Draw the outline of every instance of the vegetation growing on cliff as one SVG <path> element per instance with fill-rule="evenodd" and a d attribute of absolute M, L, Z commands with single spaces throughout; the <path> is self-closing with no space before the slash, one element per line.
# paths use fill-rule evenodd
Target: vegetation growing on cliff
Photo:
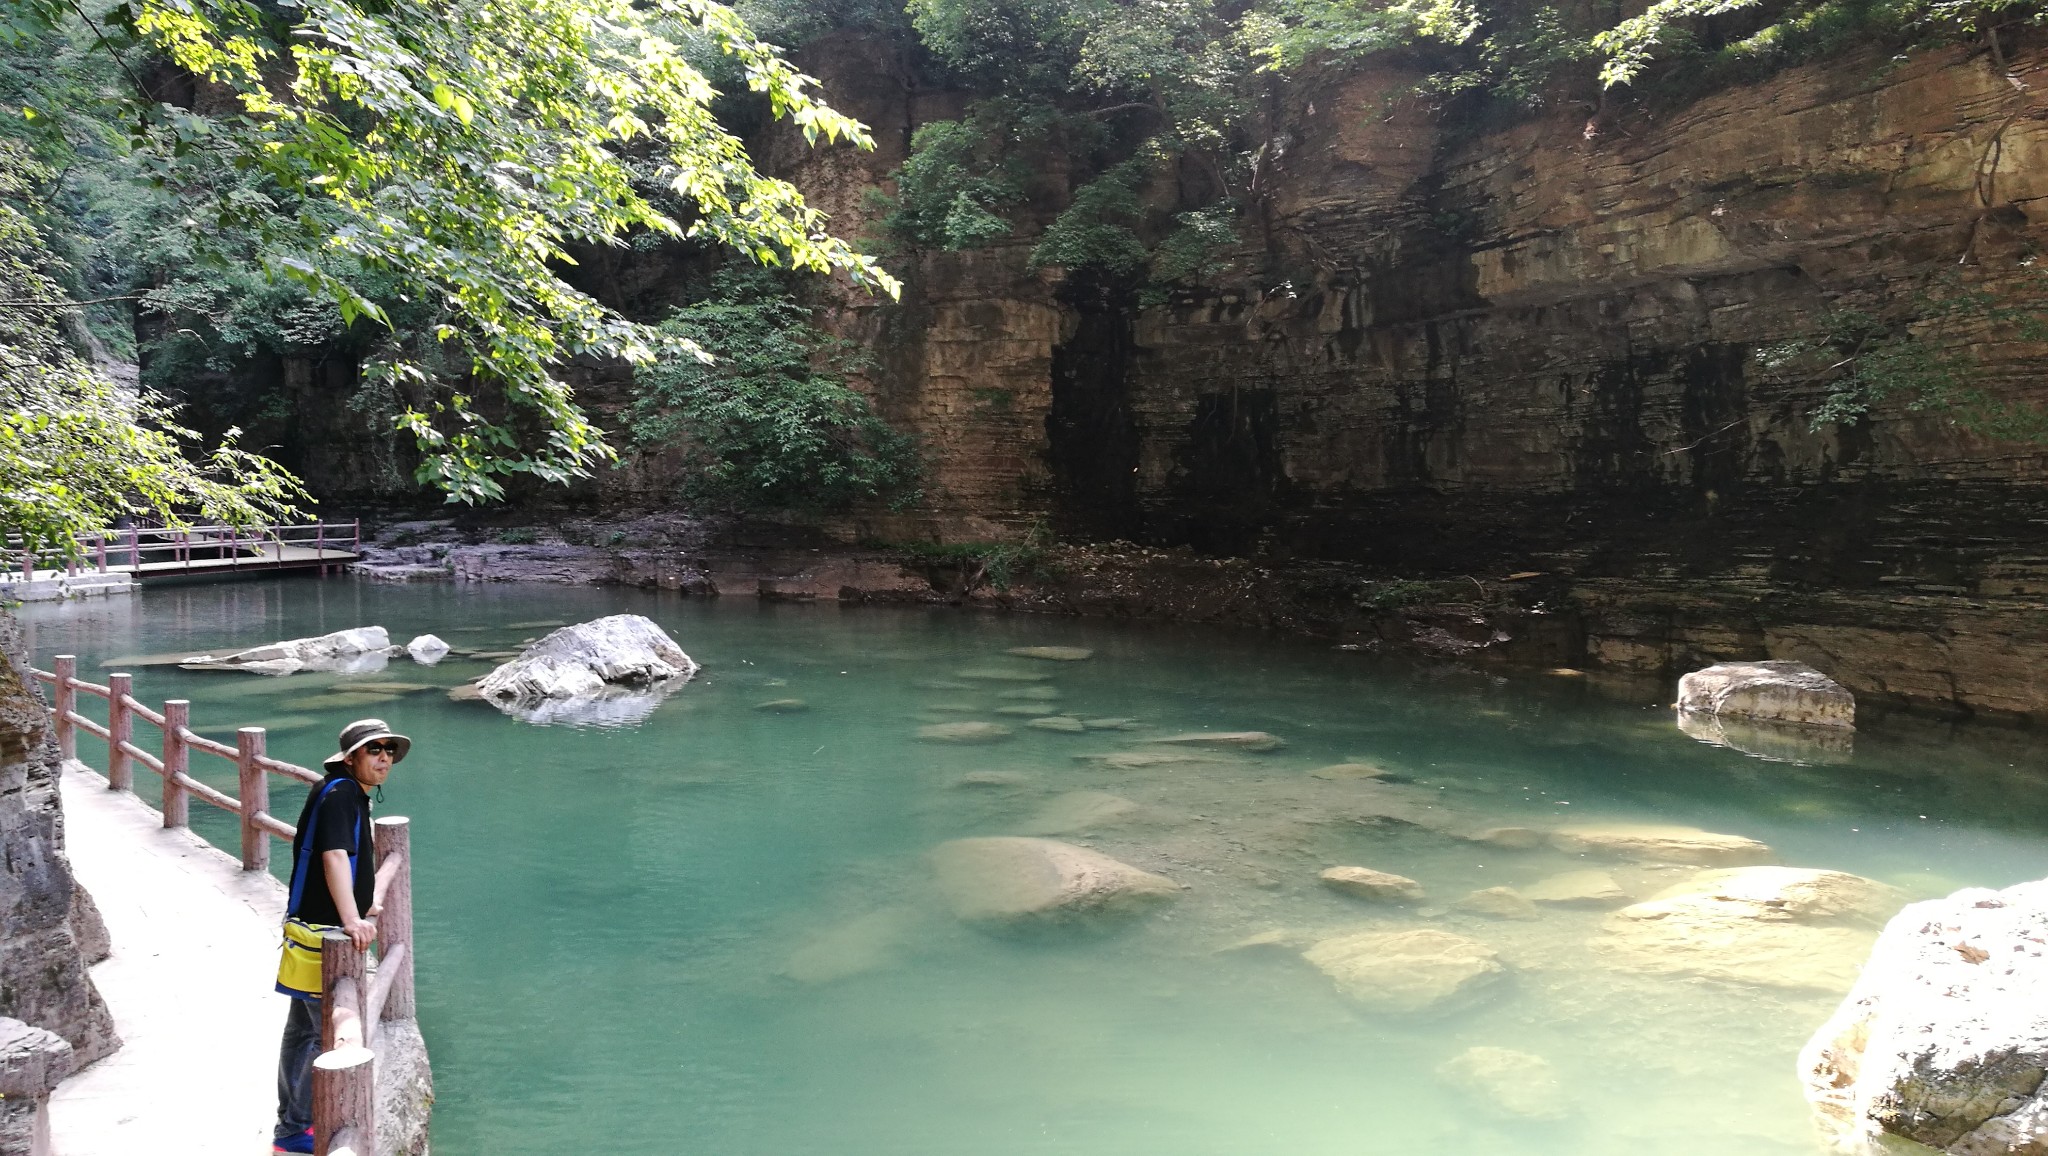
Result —
<path fill-rule="evenodd" d="M 755 171 L 739 139 L 715 116 L 708 70 L 718 66 L 811 141 L 873 146 L 865 128 L 818 99 L 812 85 L 729 9 L 711 0 L 487 0 L 454 8 L 413 1 L 296 0 L 285 6 L 129 0 L 90 13 L 63 0 L 4 0 L 0 23 L 17 64 L 51 46 L 103 53 L 119 97 L 52 84 L 19 85 L 4 123 L 58 125 L 53 140 L 96 135 L 67 130 L 67 120 L 124 124 L 124 134 L 97 133 L 97 169 L 159 191 L 184 246 L 180 272 L 213 270 L 203 286 L 147 286 L 146 303 L 167 316 L 198 311 L 218 334 L 237 312 L 269 322 L 316 301 L 344 326 L 376 326 L 367 374 L 401 402 L 398 419 L 423 452 L 419 477 L 459 501 L 493 499 L 513 474 L 560 482 L 614 456 L 558 372 L 568 359 L 595 355 L 646 364 L 665 348 L 688 352 L 687 340 L 632 321 L 564 280 L 571 244 L 618 245 L 631 234 L 691 238 L 736 249 L 762 264 L 844 275 L 891 294 L 897 285 L 874 261 L 831 234 L 793 186 Z"/>
<path fill-rule="evenodd" d="M 870 366 L 865 352 L 851 342 L 825 336 L 811 322 L 811 314 L 776 276 L 759 269 L 731 268 L 718 272 L 703 300 L 678 309 L 659 329 L 680 345 L 703 350 L 710 360 L 687 356 L 659 359 L 636 372 L 636 399 L 626 418 L 634 443 L 644 450 L 679 449 L 692 466 L 683 477 L 684 497 L 745 513 L 840 511 L 859 499 L 880 499 L 900 505 L 916 499 L 920 466 L 914 442 L 890 428 L 847 380 Z"/>

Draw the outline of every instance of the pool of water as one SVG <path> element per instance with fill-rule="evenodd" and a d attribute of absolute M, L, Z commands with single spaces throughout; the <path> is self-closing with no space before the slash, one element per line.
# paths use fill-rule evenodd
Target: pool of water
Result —
<path fill-rule="evenodd" d="M 466 649 L 510 648 L 561 623 L 630 610 L 658 621 L 706 670 L 636 727 L 533 726 L 442 692 L 490 669 L 479 660 L 281 679 L 134 666 L 140 696 L 190 698 L 199 730 L 268 725 L 272 753 L 312 766 L 348 719 L 378 714 L 417 739 L 380 809 L 414 818 L 421 1016 L 437 1073 L 436 1147 L 445 1153 L 716 1153 L 722 1156 L 1389 1154 L 1817 1154 L 1794 1072 L 1795 1052 L 1836 1003 L 1836 995 L 1617 971 L 1589 948 L 1607 912 L 1557 907 L 1528 922 L 1465 914 L 1451 900 L 1590 865 L 1556 850 L 1505 850 L 1453 836 L 1480 827 L 1616 820 L 1678 822 L 1767 841 L 1781 863 L 1858 872 L 1918 897 L 2048 876 L 2048 766 L 2015 732 L 1869 724 L 1842 765 L 1768 763 L 1679 734 L 1659 693 L 1618 694 L 1566 676 L 1479 673 L 1255 636 L 957 612 L 695 601 L 643 592 L 535 587 L 394 586 L 301 579 L 151 590 L 133 599 L 24 609 L 40 659 L 69 650 L 92 679 L 113 659 L 240 646 L 375 623 L 399 641 L 429 630 Z M 1108 933 L 1001 938 L 960 924 L 935 892 L 928 851 L 962 835 L 1045 833 L 1096 848 L 1187 885 L 1181 900 Z M 1408 1019 L 1364 1012 L 1291 950 L 1220 950 L 1275 929 L 1322 934 L 1373 927 L 1435 926 L 1493 945 L 1512 971 L 1493 998 L 1454 1014 Z M 1558 1077 L 1554 1119 L 1525 1120 L 1439 1069 L 1474 1045 L 1544 1056 Z M 1145 738 L 1200 729 L 1271 731 L 1288 745 L 1199 763 L 1121 769 L 1082 756 L 1140 749 Z M 1319 886 L 1316 872 L 1343 863 L 1401 873 L 1429 889 L 1423 905 L 1373 907 Z M 1034 702 L 1087 718 L 1127 717 L 1146 729 L 1068 733 L 1024 726 Z M 919 727 L 979 719 L 1014 731 L 985 746 L 919 741 Z M 1365 760 L 1394 772 L 1396 783 L 1313 776 L 1313 769 Z M 1684 873 L 1605 863 L 1639 896 Z M 1005 651 L 1044 644 L 1092 649 L 1086 662 L 1033 662 Z M 1136 806 L 1092 819 L 1079 792 L 1108 792 Z M 233 829 L 196 803 L 195 825 L 228 848 Z M 231 791 L 232 767 L 198 759 L 203 776 Z M 298 789 L 279 783 L 278 811 L 295 813 Z"/>

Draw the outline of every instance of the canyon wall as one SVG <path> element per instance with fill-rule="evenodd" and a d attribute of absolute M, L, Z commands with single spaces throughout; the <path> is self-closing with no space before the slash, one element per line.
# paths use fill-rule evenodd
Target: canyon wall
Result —
<path fill-rule="evenodd" d="M 1564 112 L 1484 133 L 1445 124 L 1414 91 L 1421 76 L 1372 66 L 1299 84 L 1285 95 L 1273 182 L 1230 273 L 1155 308 L 1027 266 L 1028 237 L 981 251 L 896 258 L 910 285 L 899 308 L 844 296 L 832 324 L 882 350 L 885 368 L 869 386 L 888 415 L 925 438 L 936 464 L 925 508 L 864 518 L 846 531 L 878 539 L 1019 537 L 1042 525 L 1073 539 L 1123 539 L 1269 563 L 1354 563 L 1364 575 L 1501 577 L 1536 572 L 1574 625 L 1568 660 L 1654 673 L 1728 657 L 1811 660 L 1866 696 L 1969 712 L 2032 714 L 2048 710 L 2047 450 L 1994 438 L 1893 397 L 1858 424 L 1810 427 L 1826 379 L 1770 367 L 1772 345 L 1828 329 L 1830 313 L 1909 300 L 1949 269 L 2009 300 L 2042 299 L 2032 264 L 2048 205 L 2048 54 L 2035 45 L 2008 61 L 2009 76 L 1969 49 L 1848 57 L 1800 68 L 1654 116 L 1641 112 L 1597 126 Z M 899 82 L 876 46 L 851 41 L 813 45 L 804 61 L 882 140 L 875 154 L 771 152 L 772 160 L 857 234 L 862 209 L 853 191 L 897 164 L 912 128 L 957 103 Z M 2048 401 L 2038 347 L 1988 329 L 1969 341 L 1970 385 L 1993 400 Z"/>

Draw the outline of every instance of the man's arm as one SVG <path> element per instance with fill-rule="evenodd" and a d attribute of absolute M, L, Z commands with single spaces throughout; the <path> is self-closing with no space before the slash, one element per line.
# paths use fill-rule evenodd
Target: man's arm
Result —
<path fill-rule="evenodd" d="M 376 929 L 375 924 L 360 916 L 356 906 L 354 891 L 354 881 L 348 852 L 340 848 L 322 852 L 321 859 L 326 880 L 340 920 L 340 925 L 359 951 L 367 951 L 375 939 Z M 380 877 L 378 891 L 382 890 Z"/>
<path fill-rule="evenodd" d="M 381 864 L 375 876 L 372 905 L 367 915 L 373 920 L 381 914 L 387 891 L 403 860 L 397 857 L 391 857 Z"/>

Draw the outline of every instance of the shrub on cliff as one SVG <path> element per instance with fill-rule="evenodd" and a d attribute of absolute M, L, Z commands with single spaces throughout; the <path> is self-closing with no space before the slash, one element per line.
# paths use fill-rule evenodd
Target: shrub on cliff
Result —
<path fill-rule="evenodd" d="M 851 342 L 829 336 L 811 324 L 811 313 L 775 275 L 759 269 L 729 268 L 716 274 L 704 299 L 676 310 L 660 331 L 705 352 L 709 359 L 681 355 L 660 359 L 636 371 L 635 400 L 625 416 L 634 443 L 640 450 L 679 449 L 686 461 L 682 496 L 695 503 L 754 513 L 835 511 L 865 499 L 903 504 L 916 499 L 920 465 L 913 440 L 889 427 L 847 379 L 869 367 L 864 353 Z"/>

